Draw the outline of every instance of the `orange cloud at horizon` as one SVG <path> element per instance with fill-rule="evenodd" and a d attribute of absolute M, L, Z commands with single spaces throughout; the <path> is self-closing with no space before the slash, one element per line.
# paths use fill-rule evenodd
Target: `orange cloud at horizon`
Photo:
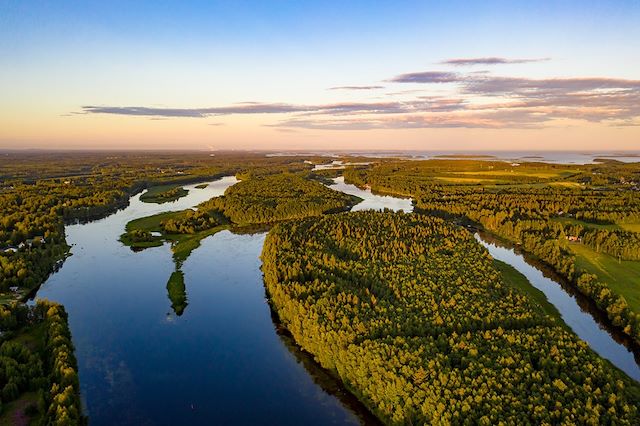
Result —
<path fill-rule="evenodd" d="M 0 148 L 11 149 L 38 148 L 55 149 L 201 149 L 326 150 L 350 149 L 357 150 L 570 150 L 639 150 L 640 128 L 633 126 L 612 126 L 573 120 L 564 120 L 548 127 L 531 129 L 500 128 L 433 128 L 354 130 L 330 130 L 284 129 L 266 126 L 274 117 L 252 116 L 199 119 L 187 118 L 152 119 L 148 118 L 96 115 L 57 115 L 36 119 L 20 119 L 16 117 L 0 118 Z"/>

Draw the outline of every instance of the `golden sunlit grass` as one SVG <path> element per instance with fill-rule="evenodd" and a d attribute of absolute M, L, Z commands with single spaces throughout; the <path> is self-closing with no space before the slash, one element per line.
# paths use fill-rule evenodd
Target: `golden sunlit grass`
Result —
<path fill-rule="evenodd" d="M 597 275 L 599 279 L 606 283 L 615 293 L 622 295 L 629 304 L 633 311 L 640 313 L 640 261 L 619 261 L 614 257 L 603 253 L 599 253 L 583 244 L 568 244 L 569 249 L 576 255 L 576 264 L 578 268 Z"/>
<path fill-rule="evenodd" d="M 461 175 L 479 175 L 501 177 L 509 177 L 518 176 L 547 179 L 561 178 L 573 175 L 576 172 L 566 169 L 555 169 L 545 170 L 526 168 L 519 168 L 515 167 L 510 170 L 491 170 L 487 171 L 483 170 L 475 171 L 470 171 L 452 172 L 450 173 Z"/>
<path fill-rule="evenodd" d="M 489 179 L 466 177 L 461 177 L 439 176 L 435 176 L 434 179 L 450 183 L 469 184 L 493 184 L 502 183 L 502 182 L 506 183 L 506 181 L 497 179 Z"/>

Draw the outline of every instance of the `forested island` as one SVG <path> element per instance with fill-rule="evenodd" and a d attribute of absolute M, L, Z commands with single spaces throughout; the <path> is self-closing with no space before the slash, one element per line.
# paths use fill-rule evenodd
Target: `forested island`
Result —
<path fill-rule="evenodd" d="M 153 186 L 140 197 L 141 201 L 145 202 L 161 204 L 167 202 L 174 201 L 187 195 L 189 191 L 179 186 L 169 185 L 162 185 L 160 186 Z"/>
<path fill-rule="evenodd" d="M 126 233 L 121 236 L 121 241 L 135 249 L 140 249 L 161 245 L 163 241 L 170 241 L 173 245 L 174 257 L 181 262 L 185 260 L 201 239 L 218 231 L 232 226 L 240 228 L 255 225 L 267 224 L 348 210 L 353 205 L 360 201 L 355 197 L 335 191 L 303 174 L 297 174 L 270 167 L 265 170 L 257 168 L 241 176 L 244 180 L 228 188 L 223 196 L 213 198 L 199 205 L 194 209 L 164 213 L 135 220 L 127 224 Z M 154 236 L 151 232 L 158 232 L 160 236 Z"/>

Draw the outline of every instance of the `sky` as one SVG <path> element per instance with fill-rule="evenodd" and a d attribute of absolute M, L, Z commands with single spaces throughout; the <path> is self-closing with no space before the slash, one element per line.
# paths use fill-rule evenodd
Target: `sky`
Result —
<path fill-rule="evenodd" d="M 64 1 L 0 0 L 0 149 L 192 149 L 339 150 L 640 150 L 640 1 L 387 1 L 107 1 Z"/>

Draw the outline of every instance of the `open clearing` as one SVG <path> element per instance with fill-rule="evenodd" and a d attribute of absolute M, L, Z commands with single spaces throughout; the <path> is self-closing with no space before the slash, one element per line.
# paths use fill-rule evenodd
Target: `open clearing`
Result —
<path fill-rule="evenodd" d="M 630 306 L 636 313 L 640 313 L 640 261 L 627 261 L 623 260 L 619 262 L 616 258 L 606 254 L 596 252 L 583 244 L 569 244 L 568 246 L 576 255 L 576 263 L 579 268 L 591 273 L 595 274 L 615 292 L 623 296 Z"/>

